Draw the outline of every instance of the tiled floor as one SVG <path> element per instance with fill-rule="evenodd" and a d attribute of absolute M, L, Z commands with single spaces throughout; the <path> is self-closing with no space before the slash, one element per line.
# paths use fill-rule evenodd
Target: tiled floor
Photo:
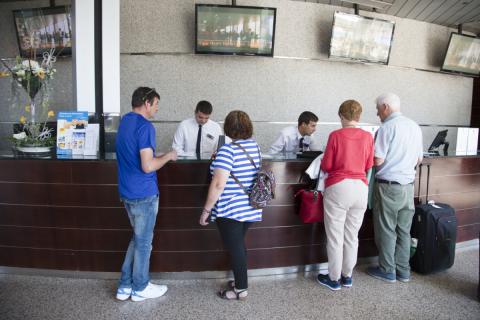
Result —
<path fill-rule="evenodd" d="M 255 277 L 250 278 L 249 295 L 247 301 L 224 301 L 216 297 L 215 292 L 225 280 L 154 280 L 154 282 L 167 284 L 169 288 L 167 295 L 161 298 L 142 302 L 116 301 L 114 297 L 116 281 L 110 280 L 74 279 L 4 274 L 0 274 L 0 320 L 19 319 L 25 320 L 42 319 L 70 319 L 74 320 L 87 319 L 351 319 L 475 319 L 480 320 L 480 304 L 476 298 L 478 281 L 479 260 L 478 248 L 457 252 L 455 265 L 448 271 L 428 276 L 414 274 L 411 282 L 390 284 L 375 279 L 365 274 L 366 265 L 358 266 L 354 274 L 354 288 L 333 292 L 317 284 L 314 280 L 315 274 L 297 274 L 285 276 Z"/>

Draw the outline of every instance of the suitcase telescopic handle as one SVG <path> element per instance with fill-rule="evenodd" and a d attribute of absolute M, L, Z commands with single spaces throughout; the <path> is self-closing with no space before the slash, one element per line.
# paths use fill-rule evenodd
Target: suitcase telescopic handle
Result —
<path fill-rule="evenodd" d="M 419 203 L 421 204 L 421 184 L 422 172 L 422 168 L 423 164 L 421 162 L 418 166 L 418 170 L 419 174 L 418 179 L 418 186 L 417 195 Z"/>
<path fill-rule="evenodd" d="M 429 190 L 430 170 L 430 163 L 424 163 L 426 164 L 421 163 L 420 165 L 419 163 L 419 173 L 418 194 L 419 203 L 421 204 L 422 203 L 421 198 L 421 186 L 422 174 L 422 170 L 423 166 L 426 166 L 427 168 L 427 177 L 426 192 L 426 196 L 425 203 L 428 203 Z"/>

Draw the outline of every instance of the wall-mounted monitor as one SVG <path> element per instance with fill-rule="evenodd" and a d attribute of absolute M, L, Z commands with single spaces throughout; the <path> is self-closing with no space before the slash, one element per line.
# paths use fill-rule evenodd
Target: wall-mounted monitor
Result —
<path fill-rule="evenodd" d="M 45 52 L 55 48 L 55 55 L 71 55 L 72 41 L 70 10 L 70 6 L 59 6 L 57 7 L 51 7 L 28 9 L 14 10 L 13 12 L 20 54 L 23 57 L 41 56 Z"/>
<path fill-rule="evenodd" d="M 471 75 L 480 75 L 480 38 L 456 33 L 451 33 L 450 39 L 441 70 L 444 71 L 453 72 Z"/>
<path fill-rule="evenodd" d="M 395 22 L 345 13 L 336 11 L 334 16 L 330 46 L 329 57 L 375 63 L 388 64 L 395 25 Z"/>
<path fill-rule="evenodd" d="M 196 11 L 195 53 L 200 54 L 246 55 L 264 56 L 273 57 L 274 47 L 276 8 L 237 6 L 216 5 L 204 4 L 196 4 Z"/>

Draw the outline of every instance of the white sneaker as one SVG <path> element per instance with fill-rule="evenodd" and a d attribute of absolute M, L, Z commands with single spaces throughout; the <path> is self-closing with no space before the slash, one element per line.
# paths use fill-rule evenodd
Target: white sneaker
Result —
<path fill-rule="evenodd" d="M 119 288 L 117 289 L 116 298 L 119 300 L 124 301 L 130 298 L 132 292 L 132 288 Z"/>
<path fill-rule="evenodd" d="M 141 301 L 148 299 L 157 298 L 162 296 L 166 293 L 168 289 L 166 285 L 159 285 L 153 284 L 149 282 L 147 286 L 144 290 L 140 291 L 132 291 L 131 298 L 131 300 L 136 302 Z"/>

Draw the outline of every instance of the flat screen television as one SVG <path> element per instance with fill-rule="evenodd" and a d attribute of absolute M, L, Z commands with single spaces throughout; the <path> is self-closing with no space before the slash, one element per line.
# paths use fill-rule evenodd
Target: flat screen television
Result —
<path fill-rule="evenodd" d="M 23 57 L 30 57 L 41 56 L 46 51 L 55 50 L 55 55 L 71 55 L 72 41 L 70 6 L 58 6 L 56 7 L 51 7 L 27 9 L 15 10 L 13 12 L 20 54 Z"/>
<path fill-rule="evenodd" d="M 456 33 L 451 33 L 449 42 L 441 70 L 451 72 L 472 75 L 480 75 L 480 38 Z"/>
<path fill-rule="evenodd" d="M 330 46 L 329 57 L 367 62 L 373 63 L 388 64 L 395 25 L 394 22 L 381 19 L 367 17 L 351 14 L 335 11 L 334 16 Z"/>
<path fill-rule="evenodd" d="M 237 6 L 202 4 L 196 4 L 195 54 L 202 54 L 245 55 L 273 57 L 274 49 L 276 8 Z"/>

